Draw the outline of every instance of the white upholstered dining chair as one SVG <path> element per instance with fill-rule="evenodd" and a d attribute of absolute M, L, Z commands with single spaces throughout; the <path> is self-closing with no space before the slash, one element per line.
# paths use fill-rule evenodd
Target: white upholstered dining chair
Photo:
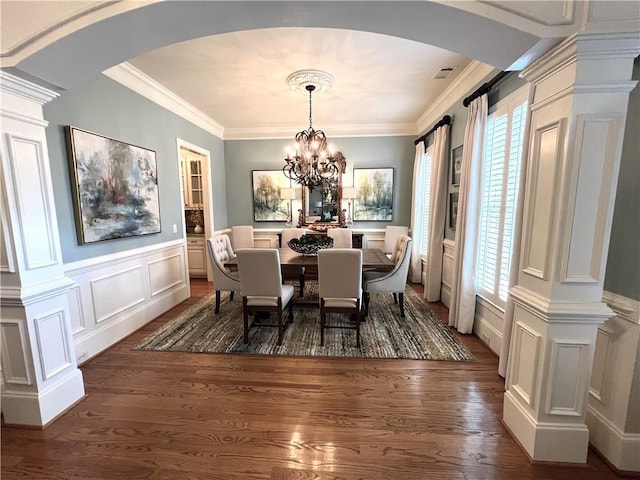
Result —
<path fill-rule="evenodd" d="M 370 293 L 392 293 L 395 303 L 400 303 L 400 309 L 401 317 L 405 317 L 404 306 L 404 292 L 406 285 L 411 255 L 411 249 L 412 239 L 406 235 L 400 235 L 397 239 L 395 266 L 393 270 L 389 272 L 382 272 L 370 271 L 364 272 L 363 277 L 365 316 L 368 314 L 369 301 Z"/>
<path fill-rule="evenodd" d="M 243 304 L 244 338 L 245 345 L 249 340 L 249 330 L 254 327 L 278 327 L 278 345 L 282 344 L 285 325 L 283 319 L 283 309 L 288 306 L 289 315 L 287 325 L 293 321 L 293 302 L 294 286 L 283 284 L 278 249 L 252 248 L 250 249 L 240 249 L 236 251 L 239 271 Z M 261 312 L 276 312 L 278 321 L 277 325 L 257 323 L 258 319 L 256 314 L 250 326 L 249 321 L 249 313 L 257 314 Z"/>
<path fill-rule="evenodd" d="M 342 228 L 332 228 L 327 230 L 327 235 L 334 239 L 334 248 L 352 248 L 352 232 L 350 229 Z"/>
<path fill-rule="evenodd" d="M 324 345 L 324 333 L 327 328 L 347 328 L 356 330 L 356 345 L 360 348 L 360 329 L 362 298 L 362 267 L 363 257 L 362 250 L 350 248 L 333 248 L 318 251 L 318 274 L 321 326 L 321 345 Z M 345 325 L 327 324 L 326 319 L 327 313 L 339 313 L 349 315 L 356 325 Z"/>
<path fill-rule="evenodd" d="M 254 248 L 254 243 L 253 226 L 247 225 L 242 225 L 240 226 L 231 226 L 231 240 L 234 251 L 243 248 Z"/>
<path fill-rule="evenodd" d="M 230 291 L 230 300 L 233 301 L 234 296 L 234 292 L 241 290 L 239 276 L 237 272 L 233 272 L 224 266 L 225 262 L 236 257 L 227 234 L 222 234 L 207 239 L 207 248 L 208 256 L 212 269 L 216 300 L 214 313 L 219 314 L 221 298 L 221 291 Z"/>
<path fill-rule="evenodd" d="M 281 268 L 282 274 L 285 281 L 298 281 L 299 291 L 299 297 L 303 297 L 305 285 L 305 277 L 306 271 L 305 267 L 283 265 Z M 302 228 L 292 228 L 286 229 L 286 228 L 281 231 L 281 238 L 280 240 L 282 248 L 289 248 L 288 245 L 289 240 L 296 238 L 296 239 L 309 232 L 309 230 Z"/>
<path fill-rule="evenodd" d="M 409 227 L 405 226 L 388 226 L 385 228 L 384 245 L 384 253 L 393 261 L 395 261 L 394 254 L 394 250 L 397 244 L 397 240 L 400 235 L 408 236 L 409 231 Z"/>

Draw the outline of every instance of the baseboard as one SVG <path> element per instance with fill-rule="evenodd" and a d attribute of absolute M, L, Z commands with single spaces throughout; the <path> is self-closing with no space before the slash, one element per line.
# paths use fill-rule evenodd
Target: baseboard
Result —
<path fill-rule="evenodd" d="M 13 391 L 6 388 L 2 395 L 2 412 L 5 424 L 12 425 L 32 426 L 41 428 L 54 420 L 61 414 L 85 396 L 82 373 L 76 368 L 71 374 L 66 376 L 42 392 L 35 392 Z"/>
<path fill-rule="evenodd" d="M 572 464 L 577 463 L 586 463 L 589 437 L 589 431 L 586 425 L 576 424 L 547 424 L 537 423 L 513 396 L 508 390 L 504 395 L 503 414 L 504 423 L 532 461 L 535 462 Z"/>
<path fill-rule="evenodd" d="M 606 418 L 596 410 L 589 406 L 587 410 L 587 423 L 591 432 L 591 436 L 590 440 L 591 444 L 606 460 L 610 464 L 617 470 L 624 472 L 640 472 L 640 454 L 640 433 L 630 434 L 621 431 Z"/>

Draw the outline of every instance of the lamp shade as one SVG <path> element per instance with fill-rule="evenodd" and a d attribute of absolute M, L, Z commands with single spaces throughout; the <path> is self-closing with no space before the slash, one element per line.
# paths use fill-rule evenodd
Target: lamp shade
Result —
<path fill-rule="evenodd" d="M 342 190 L 342 197 L 346 199 L 355 199 L 356 197 L 356 188 L 354 187 L 344 187 Z"/>
<path fill-rule="evenodd" d="M 291 188 L 282 188 L 280 192 L 280 198 L 283 200 L 294 200 L 296 197 L 295 193 L 295 189 Z"/>

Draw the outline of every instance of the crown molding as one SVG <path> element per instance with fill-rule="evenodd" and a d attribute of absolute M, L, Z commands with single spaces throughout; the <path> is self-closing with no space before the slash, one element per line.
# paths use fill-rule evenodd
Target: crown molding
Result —
<path fill-rule="evenodd" d="M 417 120 L 418 133 L 425 131 L 445 114 L 452 104 L 466 96 L 479 83 L 496 70 L 494 67 L 478 61 L 474 59 L 454 80 L 435 101 Z M 452 103 L 451 99 L 455 99 Z"/>
<path fill-rule="evenodd" d="M 53 91 L 29 81 L 16 76 L 4 71 L 0 70 L 0 90 L 23 98 L 32 102 L 43 105 L 58 97 L 59 93 Z"/>
<path fill-rule="evenodd" d="M 132 65 L 127 62 L 123 63 L 105 70 L 103 74 L 115 81 L 130 89 L 210 133 L 222 139 L 224 135 L 225 130 L 223 126 L 154 80 Z"/>
<path fill-rule="evenodd" d="M 416 128 L 416 124 L 412 123 L 398 124 L 345 125 L 323 125 L 323 131 L 328 132 L 329 138 L 351 137 L 394 136 L 412 136 L 417 134 Z M 245 140 L 268 139 L 292 139 L 299 128 L 299 126 L 269 127 L 231 128 L 225 128 L 225 140 Z"/>

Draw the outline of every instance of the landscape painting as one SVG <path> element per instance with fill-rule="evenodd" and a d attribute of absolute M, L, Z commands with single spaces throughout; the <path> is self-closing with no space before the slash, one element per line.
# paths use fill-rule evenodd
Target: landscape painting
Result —
<path fill-rule="evenodd" d="M 290 188 L 290 181 L 281 170 L 253 170 L 252 175 L 253 201 L 254 221 L 287 221 L 289 213 L 288 212 L 289 201 L 281 198 L 281 190 Z"/>
<path fill-rule="evenodd" d="M 66 130 L 70 162 L 70 173 L 76 219 L 78 242 L 84 244 L 156 233 L 161 232 L 157 175 L 156 152 L 69 126 Z"/>
<path fill-rule="evenodd" d="M 394 168 L 354 168 L 354 183 L 357 193 L 354 202 L 354 221 L 392 221 L 393 217 L 393 186 Z"/>

